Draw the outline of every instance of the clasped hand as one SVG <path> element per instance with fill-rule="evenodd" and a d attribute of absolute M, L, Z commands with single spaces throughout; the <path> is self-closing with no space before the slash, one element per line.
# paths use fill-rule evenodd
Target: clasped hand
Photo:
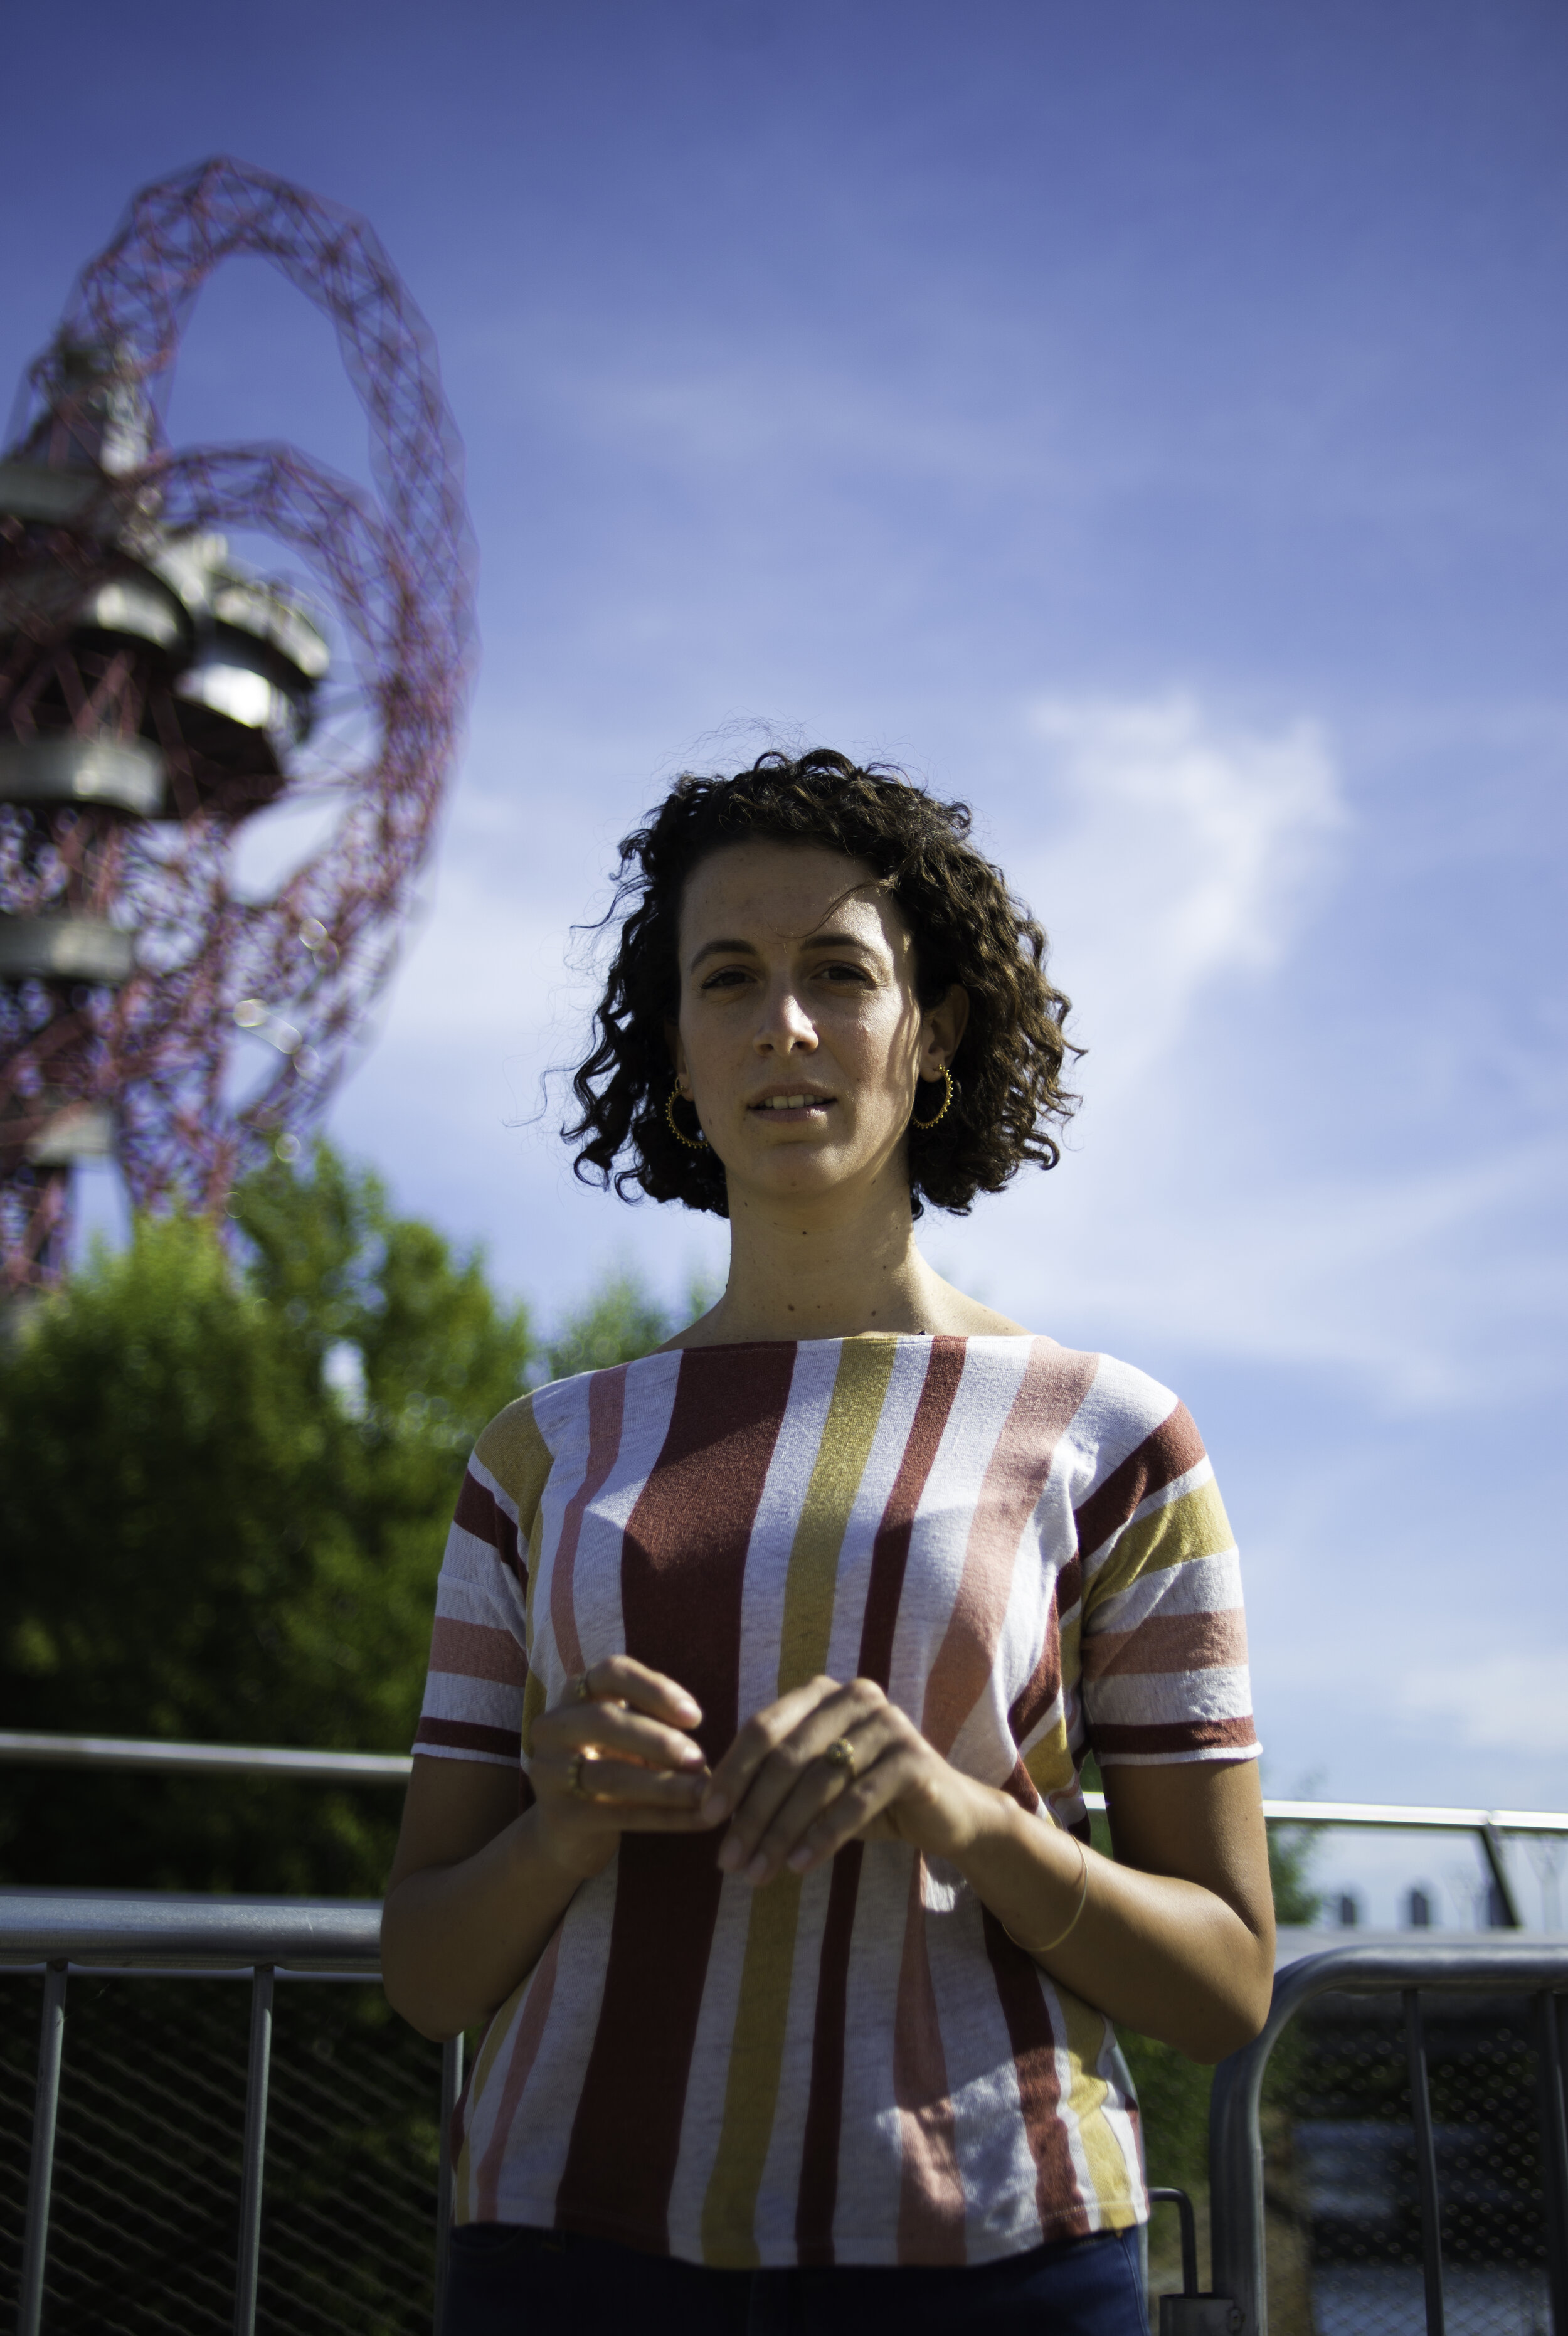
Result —
<path fill-rule="evenodd" d="M 608 1864 L 622 1832 L 692 1833 L 729 1825 L 716 1854 L 719 1867 L 760 1885 L 786 1869 L 803 1875 L 854 1839 L 901 1838 L 933 1855 L 958 1856 L 983 1821 L 982 1787 L 950 1767 L 873 1680 L 817 1678 L 749 1718 L 711 1773 L 692 1733 L 703 1718 L 696 1700 L 677 1683 L 626 1655 L 594 1664 L 533 1727 L 530 1770 L 544 1844 L 559 1864 L 586 1879 Z"/>

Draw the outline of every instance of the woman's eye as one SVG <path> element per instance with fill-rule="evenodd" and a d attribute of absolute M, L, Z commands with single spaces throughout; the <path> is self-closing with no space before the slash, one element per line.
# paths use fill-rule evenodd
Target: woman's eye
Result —
<path fill-rule="evenodd" d="M 747 978 L 745 969 L 738 967 L 720 969 L 705 979 L 701 986 L 704 992 L 724 988 L 732 987 L 743 982 Z"/>
<path fill-rule="evenodd" d="M 837 963 L 825 966 L 823 970 L 831 980 L 841 983 L 845 982 L 864 986 L 869 984 L 870 977 L 862 967 L 848 963 Z"/>

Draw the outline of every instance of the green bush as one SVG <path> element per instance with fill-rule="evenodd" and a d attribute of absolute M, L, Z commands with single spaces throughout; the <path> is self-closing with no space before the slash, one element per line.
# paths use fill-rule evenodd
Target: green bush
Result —
<path fill-rule="evenodd" d="M 324 1146 L 304 1174 L 278 1167 L 240 1189 L 233 1204 L 239 1260 L 203 1222 L 143 1220 L 124 1251 L 103 1251 L 15 1328 L 0 1362 L 0 1701 L 11 1728 L 331 1748 L 405 1750 L 418 1713 L 436 1571 L 465 1452 L 480 1425 L 520 1389 L 532 1351 L 525 1314 L 497 1306 L 476 1255 L 459 1258 L 430 1226 L 394 1216 L 375 1177 L 350 1172 Z M 10 1882 L 367 1894 L 380 1889 L 395 1830 L 398 1797 L 381 1787 L 342 1791 L 261 1780 L 12 1769 L 0 1821 L 0 1877 Z"/>

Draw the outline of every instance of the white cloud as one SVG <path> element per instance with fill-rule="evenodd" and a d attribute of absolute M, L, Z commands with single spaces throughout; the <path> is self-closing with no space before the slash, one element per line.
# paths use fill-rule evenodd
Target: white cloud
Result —
<path fill-rule="evenodd" d="M 1408 1717 L 1426 1722 L 1437 1719 L 1467 1748 L 1512 1752 L 1519 1756 L 1568 1754 L 1568 1648 L 1549 1652 L 1495 1655 L 1466 1665 L 1415 1671 L 1405 1682 L 1401 1701 Z"/>
<path fill-rule="evenodd" d="M 1111 1038 L 1112 1092 L 1140 1077 L 1182 1031 L 1203 987 L 1225 974 L 1270 968 L 1288 952 L 1324 867 L 1328 840 L 1347 822 L 1336 767 L 1318 726 L 1301 720 L 1271 735 L 1221 725 L 1190 695 L 1142 703 L 1039 701 L 1028 717 L 1068 814 L 1063 832 L 1042 852 L 1036 830 L 1009 870 L 1047 916 L 1064 978 L 1086 1002 L 1080 1024 L 1095 1041 Z M 1096 1082 L 1096 1108 L 1110 1099 Z"/>

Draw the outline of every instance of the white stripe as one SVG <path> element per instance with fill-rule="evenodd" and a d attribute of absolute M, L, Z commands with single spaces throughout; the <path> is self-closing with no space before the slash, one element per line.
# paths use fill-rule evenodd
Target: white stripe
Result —
<path fill-rule="evenodd" d="M 972 2264 L 991 2260 L 1040 2244 L 1041 2233 L 1036 2202 L 1037 2173 L 1019 2097 L 1010 2035 L 989 1970 L 979 1902 L 967 1886 L 960 1888 L 950 1912 L 926 1913 L 926 1942 L 954 2121 L 955 2149 L 965 2197 L 966 2256 Z"/>

